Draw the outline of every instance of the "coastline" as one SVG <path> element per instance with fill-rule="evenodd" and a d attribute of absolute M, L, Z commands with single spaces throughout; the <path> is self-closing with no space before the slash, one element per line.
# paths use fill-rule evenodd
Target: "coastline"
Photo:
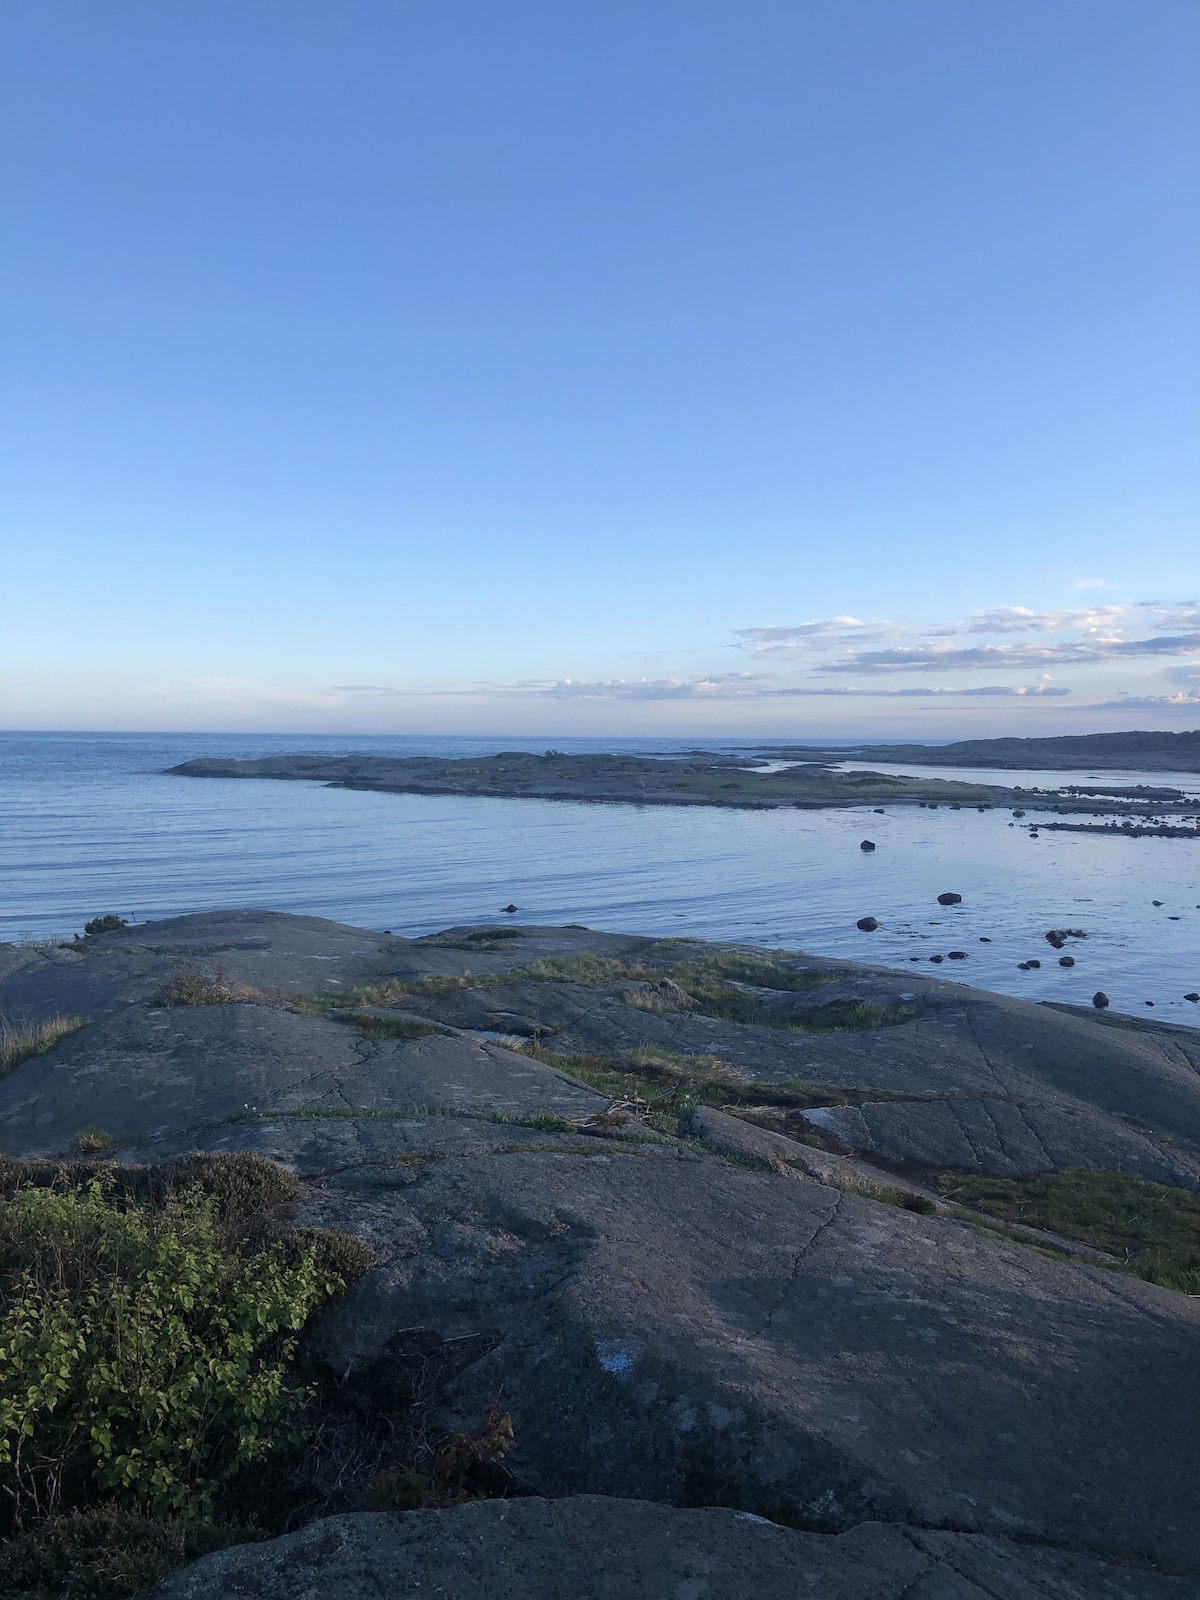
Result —
<path fill-rule="evenodd" d="M 177 776 L 319 782 L 329 786 L 384 792 L 765 810 L 792 807 L 803 809 L 908 806 L 1032 809 L 1104 817 L 1136 817 L 1147 821 L 1196 814 L 1197 804 L 1179 791 L 1133 785 L 1125 792 L 1109 784 L 1101 791 L 1080 794 L 1078 786 L 1046 791 L 937 778 L 902 777 L 880 772 L 839 771 L 827 762 L 804 760 L 783 768 L 757 757 L 696 751 L 685 758 L 547 752 L 542 755 L 516 751 L 467 760 L 432 757 L 313 756 L 296 753 L 253 760 L 202 758 L 171 766 L 166 772 Z"/>

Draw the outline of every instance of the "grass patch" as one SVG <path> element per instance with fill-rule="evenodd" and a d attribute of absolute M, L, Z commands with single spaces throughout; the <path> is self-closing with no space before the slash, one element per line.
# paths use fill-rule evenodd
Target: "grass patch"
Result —
<path fill-rule="evenodd" d="M 317 1011 L 361 1005 L 390 1005 L 405 997 L 427 997 L 473 989 L 487 989 L 518 983 L 557 982 L 598 989 L 633 980 L 650 986 L 648 990 L 628 992 L 625 999 L 636 1008 L 657 1011 L 692 1010 L 721 1020 L 807 1033 L 855 1031 L 898 1025 L 918 1014 L 915 1008 L 904 1006 L 885 1007 L 871 1001 L 837 1002 L 800 1011 L 765 1004 L 755 989 L 781 994 L 804 994 L 838 981 L 836 975 L 794 971 L 767 957 L 733 950 L 689 957 L 688 950 L 696 941 L 668 939 L 648 943 L 629 959 L 586 954 L 548 957 L 495 974 L 438 974 L 403 984 L 397 979 L 358 987 L 342 994 L 321 996 L 304 1003 L 305 1010 Z M 520 936 L 518 929 L 498 931 Z"/>
<path fill-rule="evenodd" d="M 156 998 L 157 1006 L 165 1008 L 231 1004 L 238 996 L 234 986 L 229 982 L 221 970 L 212 978 L 196 973 L 190 973 L 181 969 L 175 971 L 170 980 L 159 988 Z"/>
<path fill-rule="evenodd" d="M 111 1506 L 54 1517 L 39 1527 L 7 1541 L 0 1549 L 0 1596 L 12 1600 L 19 1596 L 34 1600 L 55 1596 L 85 1597 L 89 1600 L 118 1600 L 146 1588 L 181 1567 L 220 1548 L 255 1538 L 254 1528 L 205 1521 L 150 1517 Z"/>
<path fill-rule="evenodd" d="M 573 1133 L 577 1131 L 576 1124 L 563 1117 L 548 1113 L 537 1113 L 521 1119 L 520 1125 L 546 1132 L 552 1132 Z"/>
<path fill-rule="evenodd" d="M 521 929 L 509 927 L 497 927 L 476 930 L 457 936 L 427 938 L 421 942 L 426 946 L 457 950 L 493 952 L 503 950 L 509 942 L 525 937 Z"/>
<path fill-rule="evenodd" d="M 1200 1194 L 1126 1173 L 1077 1167 L 1016 1180 L 947 1172 L 937 1174 L 931 1184 L 948 1199 L 958 1201 L 1006 1222 L 1040 1229 L 1077 1240 L 1118 1257 L 1132 1273 L 1160 1286 L 1200 1296 Z"/>
<path fill-rule="evenodd" d="M 77 1156 L 97 1156 L 128 1145 L 140 1143 L 140 1135 L 118 1135 L 99 1128 L 82 1131 L 70 1141 L 70 1151 Z"/>
<path fill-rule="evenodd" d="M 39 1023 L 12 1024 L 5 1020 L 0 1020 L 0 1076 L 6 1075 L 22 1062 L 47 1052 L 62 1038 L 84 1026 L 85 1019 L 58 1015 Z"/>
<path fill-rule="evenodd" d="M 386 1018 L 368 1015 L 353 1017 L 357 1033 L 363 1038 L 374 1041 L 411 1040 L 443 1033 L 445 1029 L 438 1024 L 416 1016 L 399 1015 Z"/>

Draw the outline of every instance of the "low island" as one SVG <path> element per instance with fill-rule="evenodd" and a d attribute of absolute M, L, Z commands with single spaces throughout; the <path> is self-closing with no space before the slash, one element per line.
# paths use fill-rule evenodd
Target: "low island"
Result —
<path fill-rule="evenodd" d="M 1135 819 L 1146 825 L 1168 825 L 1171 817 L 1192 819 L 1200 807 L 1179 789 L 1138 785 L 1068 786 L 1044 789 L 843 769 L 833 763 L 846 759 L 846 752 L 808 752 L 797 749 L 770 760 L 759 754 L 697 750 L 678 755 L 648 755 L 511 751 L 464 759 L 346 755 L 287 754 L 252 760 L 203 757 L 167 769 L 179 776 L 315 781 L 343 788 L 404 793 L 755 809 L 790 807 L 813 809 L 904 805 L 1025 808 Z M 1192 826 L 1170 832 L 1194 833 Z"/>

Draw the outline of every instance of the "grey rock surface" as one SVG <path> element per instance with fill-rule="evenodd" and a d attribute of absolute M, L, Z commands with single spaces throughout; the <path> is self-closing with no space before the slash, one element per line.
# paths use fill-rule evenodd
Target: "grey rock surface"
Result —
<path fill-rule="evenodd" d="M 266 1544 L 240 1546 L 209 1556 L 149 1591 L 146 1600 L 393 1600 L 440 1595 L 450 1600 L 1193 1600 L 1195 1583 L 1076 1556 L 984 1538 L 864 1524 L 836 1538 L 800 1533 L 724 1509 L 674 1510 L 637 1501 L 583 1496 L 570 1499 L 491 1501 L 444 1511 L 352 1515 L 317 1521 L 299 1532 Z"/>
<path fill-rule="evenodd" d="M 137 1137 L 129 1158 L 147 1161 L 191 1149 L 257 1151 L 289 1166 L 304 1182 L 300 1219 L 353 1232 L 371 1244 L 377 1266 L 318 1321 L 313 1349 L 334 1373 L 370 1384 L 417 1332 L 471 1354 L 447 1369 L 435 1413 L 447 1431 L 473 1427 L 497 1404 L 513 1414 L 512 1483 L 532 1494 L 634 1496 L 669 1504 L 716 1503 L 839 1526 L 881 1518 L 910 1553 L 933 1525 L 1085 1551 L 1112 1548 L 1199 1565 L 1200 1302 L 1101 1268 L 1051 1257 L 946 1215 L 919 1215 L 870 1196 L 921 1185 L 863 1161 L 870 1156 L 1010 1174 L 1069 1164 L 1114 1166 L 1193 1186 L 1200 1182 L 1200 1033 L 1140 1021 L 1134 1027 L 867 967 L 793 956 L 786 969 L 814 986 L 799 990 L 741 987 L 759 1007 L 751 1024 L 704 1016 L 671 977 L 671 964 L 713 950 L 697 943 L 518 926 L 505 940 L 470 928 L 419 941 L 267 912 L 188 917 L 99 936 L 72 950 L 0 950 L 0 1012 L 16 1022 L 65 1012 L 92 1020 L 0 1081 L 0 1148 L 14 1155 L 59 1153 L 88 1128 Z M 649 1047 L 722 1061 L 733 1085 L 823 1084 L 805 1112 L 823 1149 L 703 1106 L 679 1139 L 631 1126 L 608 1138 L 590 1120 L 611 1101 L 566 1071 L 572 1051 L 602 1056 Z M 1059 1595 L 1027 1586 L 1028 1549 L 1005 1545 L 1016 1576 L 959 1577 L 935 1565 L 878 1594 L 942 1594 Z M 915 996 L 908 1019 L 852 1032 L 793 1032 L 825 1007 L 871 1002 L 893 1016 L 901 991 Z M 177 971 L 242 987 L 233 1004 L 163 1007 L 156 996 Z M 442 1031 L 420 1038 L 365 1038 L 353 1020 L 425 1019 Z M 503 1048 L 504 1034 L 539 1039 L 539 1057 Z"/>
<path fill-rule="evenodd" d="M 466 1426 L 502 1399 L 517 1428 L 511 1465 L 520 1483 L 541 1493 L 633 1494 L 674 1503 L 727 1498 L 755 1510 L 784 1505 L 841 1523 L 871 1516 L 1035 1537 L 1072 1545 L 1159 1549 L 1181 1559 L 1200 1559 L 1194 1487 L 1200 1467 L 1200 1303 L 1113 1272 L 1061 1262 L 958 1222 L 920 1215 L 813 1183 L 651 1145 L 556 1148 L 550 1139 L 537 1151 L 436 1159 L 360 1166 L 324 1177 L 305 1209 L 306 1220 L 362 1233 L 380 1264 L 324 1316 L 314 1343 L 334 1371 L 369 1374 L 402 1328 L 430 1328 L 446 1340 L 489 1337 L 492 1348 L 448 1386 L 447 1427 Z"/>

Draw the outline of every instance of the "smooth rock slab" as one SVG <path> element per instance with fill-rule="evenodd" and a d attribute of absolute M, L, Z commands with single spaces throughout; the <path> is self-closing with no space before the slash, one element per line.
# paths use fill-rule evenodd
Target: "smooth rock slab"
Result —
<path fill-rule="evenodd" d="M 1194 1485 L 1200 1477 L 1200 1303 L 1114 1272 L 1062 1262 L 955 1221 L 926 1217 L 802 1180 L 651 1147 L 552 1148 L 347 1170 L 311 1192 L 306 1220 L 363 1233 L 382 1263 L 319 1320 L 314 1344 L 335 1371 L 368 1374 L 397 1334 L 419 1327 L 448 1339 L 489 1335 L 492 1349 L 451 1383 L 446 1425 L 474 1425 L 501 1396 L 517 1431 L 510 1463 L 519 1482 L 541 1493 L 630 1494 L 676 1504 L 723 1497 L 752 1510 L 787 1503 L 839 1522 L 873 1516 L 1007 1535 L 1021 1533 L 1076 1548 L 1120 1547 L 1200 1561 Z"/>
<path fill-rule="evenodd" d="M 837 1538 L 799 1533 L 723 1509 L 674 1510 L 638 1501 L 583 1496 L 569 1499 L 488 1501 L 444 1511 L 351 1515 L 325 1519 L 270 1543 L 238 1546 L 207 1557 L 149 1590 L 144 1600 L 434 1600 L 725 1600 L 1196 1600 L 1195 1582 L 983 1537 L 864 1523 Z"/>

